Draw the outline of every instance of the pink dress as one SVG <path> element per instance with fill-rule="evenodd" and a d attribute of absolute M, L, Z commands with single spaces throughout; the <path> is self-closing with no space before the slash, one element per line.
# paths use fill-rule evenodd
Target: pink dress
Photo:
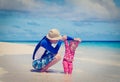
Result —
<path fill-rule="evenodd" d="M 64 41 L 65 45 L 65 52 L 63 60 L 63 64 L 64 72 L 65 74 L 69 73 L 67 74 L 72 74 L 73 67 L 73 63 L 72 62 L 74 58 L 75 50 L 71 50 L 70 46 L 71 47 L 70 45 L 72 45 L 74 41 L 70 41 L 70 43 L 66 40 Z M 79 43 L 78 41 L 76 42 L 75 40 L 75 43 L 76 49 Z"/>

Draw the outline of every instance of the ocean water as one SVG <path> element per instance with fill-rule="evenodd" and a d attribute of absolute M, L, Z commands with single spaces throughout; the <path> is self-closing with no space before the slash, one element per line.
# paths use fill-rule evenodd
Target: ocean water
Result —
<path fill-rule="evenodd" d="M 97 47 L 106 48 L 104 47 L 109 48 L 120 49 L 120 41 L 82 41 L 79 45 L 79 47 Z M 15 43 L 24 44 L 37 45 L 39 41 L 5 41 L 8 42 Z M 64 45 L 63 43 L 62 45 Z"/>

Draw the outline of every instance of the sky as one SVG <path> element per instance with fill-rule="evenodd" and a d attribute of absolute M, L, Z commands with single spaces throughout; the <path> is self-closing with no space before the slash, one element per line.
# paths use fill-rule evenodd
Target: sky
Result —
<path fill-rule="evenodd" d="M 0 0 L 0 40 L 38 40 L 45 35 L 46 35 L 48 31 L 52 28 L 56 28 L 60 31 L 62 35 L 66 35 L 74 37 L 78 37 L 82 39 L 83 40 L 110 40 L 114 41 L 115 40 L 119 40 L 120 42 L 120 0 Z"/>

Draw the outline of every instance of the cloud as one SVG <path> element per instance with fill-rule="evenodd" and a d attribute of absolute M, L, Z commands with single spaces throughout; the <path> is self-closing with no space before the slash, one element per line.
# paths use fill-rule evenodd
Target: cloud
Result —
<path fill-rule="evenodd" d="M 103 20 L 107 20 L 114 19 L 118 18 L 120 13 L 118 8 L 116 6 L 114 2 L 112 1 L 114 0 L 67 0 L 68 2 L 72 4 L 74 8 L 72 13 L 70 14 L 76 16 L 76 18 L 74 18 L 79 20 L 82 19 L 80 20 L 84 19 L 82 20 L 86 19 L 90 19 Z"/>
<path fill-rule="evenodd" d="M 40 10 L 41 6 L 43 6 L 42 2 L 41 4 L 40 2 L 39 4 L 33 0 L 0 0 L 0 9 L 12 10 L 23 11 L 33 11 L 39 8 Z M 40 5 L 40 6 L 39 7 L 39 5 Z"/>
<path fill-rule="evenodd" d="M 35 12 L 38 16 L 53 17 L 63 18 L 64 19 L 77 21 L 86 20 L 91 21 L 89 20 L 104 21 L 119 20 L 120 18 L 119 13 L 120 15 L 120 9 L 116 6 L 114 1 L 112 0 L 63 0 L 59 1 L 55 0 L 0 0 L 0 9 L 12 10 L 23 11 L 30 11 L 30 12 L 35 14 Z"/>

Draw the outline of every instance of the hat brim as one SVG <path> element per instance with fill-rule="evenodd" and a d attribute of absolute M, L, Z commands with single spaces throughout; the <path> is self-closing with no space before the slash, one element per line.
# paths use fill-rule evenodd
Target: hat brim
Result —
<path fill-rule="evenodd" d="M 62 37 L 60 34 L 59 37 L 52 38 L 48 36 L 50 35 L 46 35 L 46 37 L 50 40 L 60 40 Z"/>

